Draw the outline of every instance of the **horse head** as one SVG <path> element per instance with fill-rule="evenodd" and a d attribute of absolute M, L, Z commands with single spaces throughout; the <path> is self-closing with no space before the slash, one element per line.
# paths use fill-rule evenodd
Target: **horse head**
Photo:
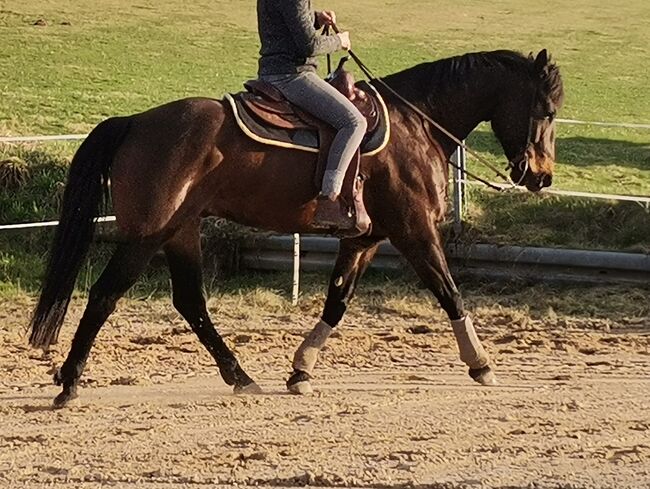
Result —
<path fill-rule="evenodd" d="M 535 57 L 529 55 L 529 71 L 522 77 L 513 79 L 508 82 L 509 86 L 501 92 L 491 122 L 494 132 L 501 144 L 508 159 L 511 179 L 519 185 L 525 185 L 528 190 L 535 192 L 551 185 L 555 162 L 555 117 L 563 102 L 564 94 L 562 81 L 558 67 L 552 62 L 545 48 Z"/>

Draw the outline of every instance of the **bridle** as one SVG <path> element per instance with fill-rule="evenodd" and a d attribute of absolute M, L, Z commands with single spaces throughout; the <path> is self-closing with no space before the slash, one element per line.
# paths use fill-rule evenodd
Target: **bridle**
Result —
<path fill-rule="evenodd" d="M 459 170 L 468 176 L 482 183 L 492 189 L 499 191 L 511 190 L 518 186 L 523 182 L 530 167 L 528 156 L 528 147 L 530 146 L 532 138 L 532 132 L 535 120 L 533 113 L 534 106 L 539 88 L 533 95 L 533 99 L 531 105 L 527 141 L 524 149 L 522 161 L 519 162 L 519 169 L 521 169 L 521 164 L 524 163 L 522 174 L 518 182 L 514 182 L 510 177 L 499 170 L 483 157 L 429 116 L 422 111 L 414 104 L 406 99 L 387 84 L 370 69 L 351 49 L 346 52 L 355 62 L 367 78 L 372 82 L 376 82 L 381 85 L 394 96 L 422 118 L 432 125 L 460 147 L 470 154 L 486 167 L 493 171 L 509 185 L 505 187 L 498 186 L 468 171 L 450 160 L 446 163 Z M 515 162 L 509 161 L 506 169 L 511 169 L 515 168 Z M 332 23 L 332 28 L 335 33 L 341 32 L 336 25 Z"/>
<path fill-rule="evenodd" d="M 532 113 L 536 98 L 536 94 L 534 94 L 530 109 L 529 123 L 526 143 L 523 150 L 522 156 L 516 164 L 513 158 L 513 160 L 508 161 L 507 169 L 512 170 L 516 168 L 522 173 L 515 185 L 520 186 L 523 182 L 530 167 L 528 149 L 531 145 L 533 125 L 534 125 L 534 118 Z"/>
<path fill-rule="evenodd" d="M 533 144 L 537 144 L 541 138 L 541 134 L 538 128 L 540 123 L 545 121 L 552 122 L 555 116 L 554 112 L 549 113 L 543 117 L 535 117 L 534 110 L 540 88 L 539 84 L 533 94 L 529 112 L 529 121 L 526 144 L 525 144 L 522 157 L 517 164 L 511 159 L 508 163 L 507 169 L 513 169 L 517 168 L 521 173 L 520 179 L 516 182 L 518 186 L 522 184 L 530 167 L 528 149 Z"/>

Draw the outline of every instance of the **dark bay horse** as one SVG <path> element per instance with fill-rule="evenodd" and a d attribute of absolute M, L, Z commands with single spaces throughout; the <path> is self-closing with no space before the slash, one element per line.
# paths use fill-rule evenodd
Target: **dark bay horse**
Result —
<path fill-rule="evenodd" d="M 56 342 L 82 262 L 92 241 L 95 217 L 110 194 L 122 240 L 89 294 L 89 299 L 67 357 L 54 379 L 63 389 L 53 402 L 59 408 L 76 396 L 77 386 L 95 337 L 123 294 L 131 287 L 159 248 L 164 248 L 172 278 L 173 304 L 214 358 L 225 382 L 238 391 L 256 391 L 258 387 L 242 368 L 213 325 L 207 311 L 203 290 L 199 228 L 202 216 L 216 215 L 247 225 L 280 232 L 318 233 L 310 227 L 317 192 L 312 183 L 317 156 L 296 150 L 272 148 L 248 139 L 238 128 L 226 103 L 208 98 L 192 98 L 173 102 L 133 116 L 111 118 L 100 123 L 80 146 L 70 166 L 60 219 L 49 258 L 41 295 L 32 317 L 30 343 L 43 349 Z M 358 282 L 382 240 L 387 238 L 400 250 L 449 316 L 462 359 L 468 366 L 471 378 L 484 385 L 495 382 L 490 361 L 476 334 L 448 269 L 437 225 L 445 215 L 448 176 L 447 161 L 457 146 L 380 85 L 374 84 L 387 101 L 393 134 L 386 150 L 362 160 L 361 173 L 366 177 L 364 201 L 373 223 L 372 235 L 342 241 L 330 284 L 322 318 L 297 351 L 288 385 L 293 392 L 306 393 L 319 348 L 342 318 Z M 389 86 L 463 140 L 480 122 L 489 120 L 509 162 L 511 178 L 535 192 L 551 184 L 555 149 L 554 115 L 562 104 L 563 90 L 559 71 L 543 50 L 535 58 L 508 51 L 474 53 L 416 66 L 383 79 Z"/>

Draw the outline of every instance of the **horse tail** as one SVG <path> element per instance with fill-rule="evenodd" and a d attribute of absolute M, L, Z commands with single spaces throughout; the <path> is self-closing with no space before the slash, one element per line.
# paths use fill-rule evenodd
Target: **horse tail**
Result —
<path fill-rule="evenodd" d="M 99 211 L 105 207 L 109 197 L 108 185 L 110 168 L 116 152 L 129 130 L 130 118 L 124 117 L 118 117 L 105 120 L 95 127 L 82 144 L 74 156 L 68 173 L 59 222 L 50 251 L 45 276 L 42 284 L 40 297 L 34 311 L 30 324 L 31 333 L 29 341 L 32 346 L 45 348 L 56 342 L 73 292 L 76 279 L 93 237 L 96 217 Z"/>

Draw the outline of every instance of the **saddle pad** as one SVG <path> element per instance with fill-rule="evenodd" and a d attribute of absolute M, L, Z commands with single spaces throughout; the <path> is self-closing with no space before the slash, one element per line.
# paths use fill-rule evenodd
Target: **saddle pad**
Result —
<path fill-rule="evenodd" d="M 286 148 L 296 149 L 318 154 L 320 145 L 317 129 L 281 129 L 264 125 L 230 94 L 226 94 L 225 99 L 229 102 L 238 125 L 247 136 L 256 141 L 264 144 Z M 361 145 L 361 156 L 370 156 L 378 153 L 385 148 L 390 138 L 390 122 L 388 114 L 388 110 L 382 97 L 371 84 L 362 81 L 357 86 L 377 100 L 379 108 L 379 122 L 375 130 L 366 134 Z"/>

